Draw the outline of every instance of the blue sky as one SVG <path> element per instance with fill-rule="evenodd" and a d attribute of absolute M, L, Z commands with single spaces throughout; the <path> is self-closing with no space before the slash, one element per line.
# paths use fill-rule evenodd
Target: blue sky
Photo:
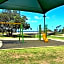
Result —
<path fill-rule="evenodd" d="M 48 25 L 48 29 L 54 30 L 56 26 L 60 25 L 62 26 L 58 29 L 62 29 L 64 26 L 64 6 L 59 6 L 61 7 L 58 7 L 47 12 L 46 15 L 46 24 Z M 38 27 L 41 23 L 42 29 L 42 31 L 44 26 L 43 25 L 44 23 L 43 18 L 43 14 L 35 13 L 31 12 L 21 11 L 21 15 L 25 15 L 28 19 L 27 21 L 30 25 L 32 29 L 32 30 L 37 31 L 38 29 Z M 0 11 L 1 13 L 1 9 Z"/>
<path fill-rule="evenodd" d="M 56 26 L 60 25 L 62 26 L 58 29 L 62 29 L 64 26 L 64 6 L 59 6 L 61 7 L 58 7 L 47 12 L 46 15 L 46 24 L 48 25 L 48 29 L 54 30 L 56 27 Z M 31 26 L 33 30 L 36 30 L 34 31 L 38 30 L 38 27 L 40 23 L 42 26 L 42 31 L 44 26 L 43 25 L 44 23 L 43 18 L 43 14 L 35 13 L 31 12 L 27 12 L 21 11 L 21 15 L 23 15 L 27 16 L 28 19 L 27 22 L 30 23 Z"/>

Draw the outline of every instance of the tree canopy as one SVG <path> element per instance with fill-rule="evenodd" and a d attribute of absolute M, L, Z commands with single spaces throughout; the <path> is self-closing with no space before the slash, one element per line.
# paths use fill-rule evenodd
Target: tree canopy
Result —
<path fill-rule="evenodd" d="M 26 16 L 23 15 L 22 18 L 18 12 L 17 14 L 17 10 L 12 11 L 10 10 L 4 10 L 4 12 L 3 10 L 1 14 L 0 12 L 0 22 L 6 22 L 17 23 L 21 23 L 23 25 L 23 29 L 29 29 L 30 28 L 30 24 L 29 24 L 25 21 L 28 20 Z M 17 25 L 9 24 L 0 24 L 0 29 L 5 32 L 5 31 L 9 31 L 10 32 L 11 30 L 11 34 L 12 33 L 14 29 L 16 33 L 16 30 L 20 28 L 20 25 L 15 24 Z"/>

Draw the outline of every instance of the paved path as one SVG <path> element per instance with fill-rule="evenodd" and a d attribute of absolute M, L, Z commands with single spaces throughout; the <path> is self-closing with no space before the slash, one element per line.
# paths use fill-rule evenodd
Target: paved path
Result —
<path fill-rule="evenodd" d="M 0 38 L 0 40 L 19 40 L 19 38 Z M 24 38 L 24 40 L 38 40 L 38 38 Z M 21 38 L 20 38 L 21 40 L 23 39 Z M 43 39 L 42 38 L 42 40 L 43 40 Z"/>
<path fill-rule="evenodd" d="M 19 38 L 0 38 L 0 40 L 19 40 Z M 24 40 L 40 40 L 37 38 L 24 38 Z M 56 39 L 48 38 L 52 40 L 64 42 L 64 40 L 58 39 Z M 42 37 L 41 40 L 43 40 Z M 22 41 L 22 38 L 21 39 Z"/>

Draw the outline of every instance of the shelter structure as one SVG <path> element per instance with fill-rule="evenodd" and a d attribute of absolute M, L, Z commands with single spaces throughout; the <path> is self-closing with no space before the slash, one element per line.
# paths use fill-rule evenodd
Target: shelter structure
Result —
<path fill-rule="evenodd" d="M 44 33 L 45 31 L 45 17 L 46 17 L 45 13 L 52 9 L 62 5 L 64 5 L 64 0 L 7 0 L 9 1 L 6 0 L 0 0 L 1 4 L 0 2 L 0 9 L 8 9 L 12 10 L 10 9 L 15 10 L 27 11 L 40 13 L 44 14 L 43 18 L 44 16 Z M 3 1 L 3 3 L 1 2 Z M 7 2 L 4 2 L 5 1 Z"/>
<path fill-rule="evenodd" d="M 1 4 L 7 1 L 8 0 L 0 0 L 0 4 Z"/>

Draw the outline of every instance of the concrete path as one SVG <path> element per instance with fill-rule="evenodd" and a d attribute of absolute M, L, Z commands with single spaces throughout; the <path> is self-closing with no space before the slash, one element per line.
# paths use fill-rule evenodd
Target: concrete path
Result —
<path fill-rule="evenodd" d="M 0 40 L 19 40 L 19 38 L 0 38 Z M 40 40 L 37 38 L 24 38 L 24 40 Z M 64 40 L 58 39 L 47 38 L 52 40 L 64 42 Z M 43 40 L 42 37 L 41 40 Z M 22 41 L 22 38 L 21 39 Z"/>
<path fill-rule="evenodd" d="M 1 40 L 0 43 L 0 49 L 3 45 L 2 41 Z"/>

